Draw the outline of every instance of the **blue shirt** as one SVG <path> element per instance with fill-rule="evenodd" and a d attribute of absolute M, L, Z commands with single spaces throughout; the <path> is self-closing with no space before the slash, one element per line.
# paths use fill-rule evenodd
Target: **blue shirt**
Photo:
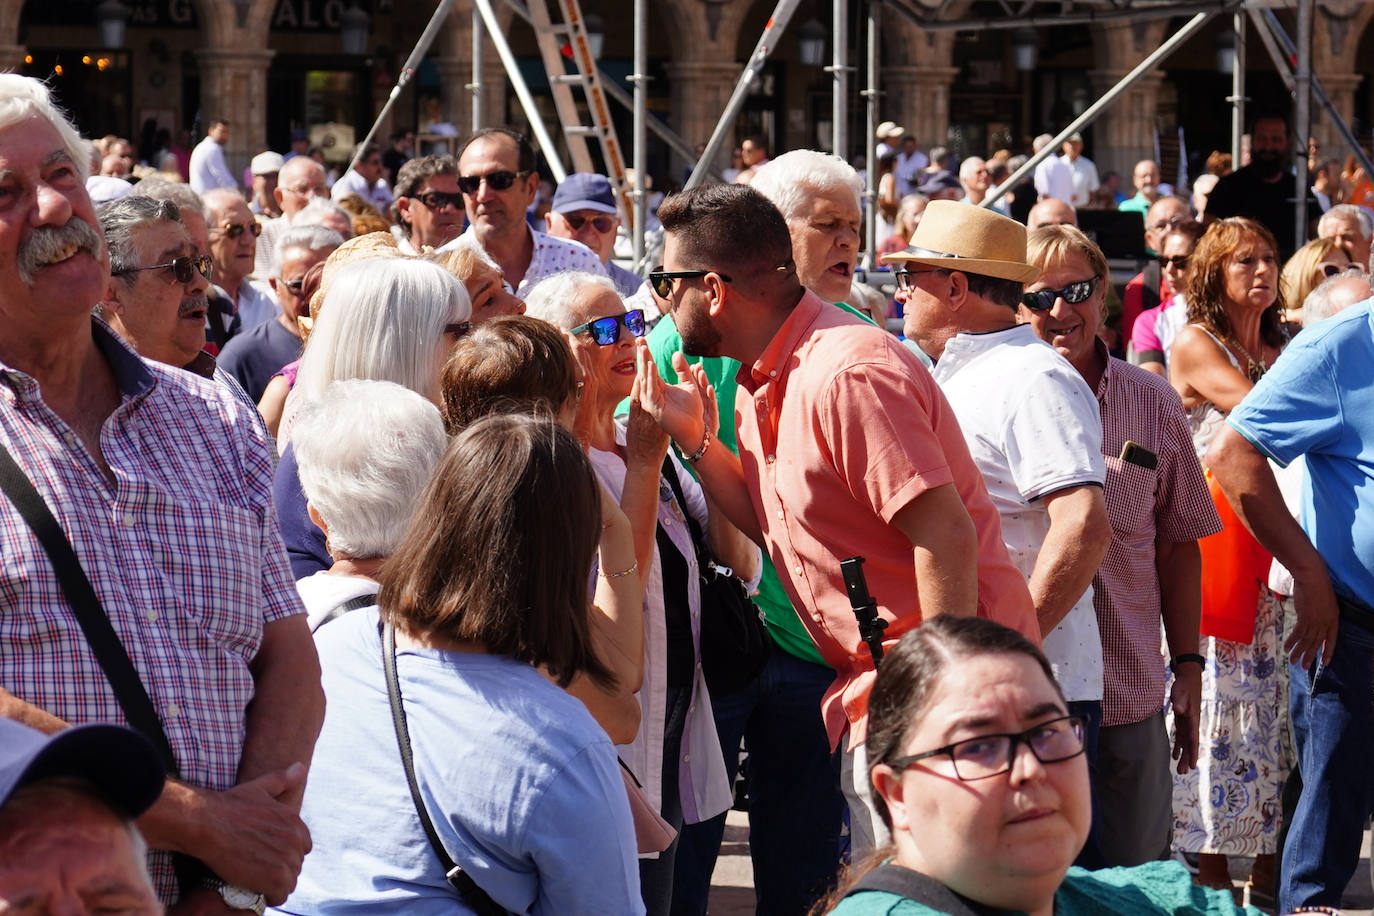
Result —
<path fill-rule="evenodd" d="M 1228 423 L 1265 455 L 1283 466 L 1305 454 L 1308 472 L 1303 483 L 1301 521 L 1305 532 L 1325 561 L 1337 592 L 1368 605 L 1374 598 L 1374 409 L 1374 300 L 1370 300 L 1304 330 L 1291 342 L 1277 362 L 1228 417 Z"/>

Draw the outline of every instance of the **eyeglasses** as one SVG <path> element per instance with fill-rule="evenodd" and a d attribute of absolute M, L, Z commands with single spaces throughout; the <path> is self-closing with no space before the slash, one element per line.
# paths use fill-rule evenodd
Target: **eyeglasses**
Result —
<path fill-rule="evenodd" d="M 634 337 L 643 337 L 646 331 L 646 327 L 643 310 L 635 309 L 622 314 L 604 317 L 584 324 L 570 330 L 570 335 L 577 335 L 589 331 L 595 343 L 599 346 L 610 346 L 616 344 L 620 338 L 619 326 L 623 325 Z"/>
<path fill-rule="evenodd" d="M 1161 268 L 1171 268 L 1179 270 L 1186 269 L 1190 261 L 1190 255 L 1172 256 L 1171 257 L 1159 256 L 1157 260 Z"/>
<path fill-rule="evenodd" d="M 615 217 L 605 214 L 592 217 L 576 214 L 560 214 L 561 218 L 567 223 L 571 231 L 578 233 L 589 221 L 597 233 L 604 234 L 610 232 L 615 226 Z"/>
<path fill-rule="evenodd" d="M 730 277 L 718 271 L 708 270 L 694 270 L 668 271 L 662 270 L 661 266 L 648 274 L 648 281 L 651 287 L 658 297 L 666 301 L 671 297 L 673 287 L 672 280 L 700 278 L 714 273 L 723 281 L 727 283 L 733 282 Z"/>
<path fill-rule="evenodd" d="M 446 206 L 451 206 L 460 211 L 464 208 L 462 194 L 449 193 L 431 190 L 420 194 L 414 195 L 414 199 L 418 200 L 428 209 L 437 211 L 442 209 Z"/>
<path fill-rule="evenodd" d="M 1009 772 L 1014 762 L 1018 745 L 1025 744 L 1041 764 L 1062 762 L 1084 753 L 1084 720 L 1078 716 L 1066 716 L 1039 724 L 1021 733 L 986 735 L 957 742 L 931 751 L 893 759 L 889 765 L 898 772 L 904 771 L 919 761 L 939 756 L 948 756 L 960 781 L 976 781 Z"/>
<path fill-rule="evenodd" d="M 221 227 L 213 227 L 211 231 L 219 232 L 225 234 L 231 239 L 237 239 L 246 231 L 256 238 L 262 233 L 262 225 L 255 221 L 245 224 L 229 223 Z"/>
<path fill-rule="evenodd" d="M 304 286 L 304 277 L 289 281 L 283 281 L 282 285 L 284 286 L 296 296 L 300 295 Z"/>
<path fill-rule="evenodd" d="M 1325 277 L 1332 277 L 1344 272 L 1355 271 L 1360 269 L 1359 265 L 1352 263 L 1348 263 L 1344 265 L 1340 265 L 1332 263 L 1323 263 L 1321 268 Z"/>
<path fill-rule="evenodd" d="M 176 282 L 184 285 L 192 282 L 197 271 L 205 280 L 210 280 L 213 263 L 210 256 L 183 256 L 166 263 L 144 267 L 130 267 L 114 272 L 114 275 L 123 275 L 136 272 L 154 270 L 169 269 Z"/>
<path fill-rule="evenodd" d="M 1046 289 L 1024 293 L 1021 298 L 1022 305 L 1033 311 L 1048 311 L 1053 308 L 1057 299 L 1062 297 L 1067 304 L 1074 305 L 1084 302 L 1094 293 L 1098 280 L 1097 276 L 1085 280 L 1072 283 L 1061 289 Z"/>
<path fill-rule="evenodd" d="M 910 291 L 914 286 L 914 277 L 921 274 L 939 272 L 947 274 L 952 271 L 945 268 L 926 267 L 913 269 L 900 269 L 893 272 L 899 289 L 903 291 Z"/>
<path fill-rule="evenodd" d="M 1182 215 L 1175 215 L 1175 216 L 1149 224 L 1148 228 L 1155 231 L 1160 231 L 1178 224 L 1187 218 Z"/>
<path fill-rule="evenodd" d="M 443 333 L 458 339 L 462 338 L 472 331 L 474 324 L 470 321 L 449 323 L 445 325 Z"/>
<path fill-rule="evenodd" d="M 459 176 L 457 182 L 460 191 L 465 194 L 473 194 L 477 193 L 483 181 L 493 191 L 504 191 L 510 188 L 516 180 L 532 174 L 528 171 L 512 172 L 508 170 L 498 170 L 481 175 Z"/>

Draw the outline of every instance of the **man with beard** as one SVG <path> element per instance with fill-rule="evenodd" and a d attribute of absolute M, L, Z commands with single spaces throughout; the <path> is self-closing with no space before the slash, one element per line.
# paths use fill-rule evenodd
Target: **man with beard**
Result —
<path fill-rule="evenodd" d="M 1310 190 L 1306 198 L 1308 233 L 1301 239 L 1295 238 L 1294 199 L 1294 183 L 1290 167 L 1290 141 L 1287 119 L 1277 113 L 1259 113 L 1251 129 L 1251 163 L 1221 178 L 1209 196 L 1204 221 L 1240 216 L 1255 219 L 1271 231 L 1278 243 L 1280 264 L 1286 261 L 1311 233 L 1310 226 L 1322 213 Z"/>
<path fill-rule="evenodd" d="M 740 363 L 738 412 L 723 412 L 723 431 L 737 421 L 739 456 L 715 444 L 717 419 L 704 371 L 674 355 L 675 370 L 688 379 L 675 387 L 656 379 L 647 345 L 640 345 L 646 406 L 692 463 L 709 495 L 736 527 L 767 548 L 800 622 L 835 677 L 822 699 L 822 715 L 831 747 L 843 741 L 842 780 L 850 804 L 852 849 L 856 860 L 882 842 L 884 832 L 871 802 L 863 746 L 875 661 L 861 637 L 840 568 L 841 558 L 865 556 L 867 583 L 888 626 L 882 640 L 888 644 L 932 614 L 985 615 L 1040 641 L 1026 582 L 1009 560 L 994 507 L 948 403 L 918 358 L 887 332 L 828 304 L 803 286 L 794 262 L 792 240 L 782 213 L 752 187 L 710 184 L 669 197 L 658 211 L 666 232 L 663 269 L 650 273 L 650 285 L 671 307 L 686 354 L 733 358 Z"/>
<path fill-rule="evenodd" d="M 324 260 L 345 241 L 336 231 L 320 226 L 301 226 L 287 229 L 279 241 L 278 254 L 274 259 L 277 272 L 269 281 L 280 303 L 280 311 L 276 317 L 235 337 L 224 348 L 220 357 L 221 366 L 237 381 L 255 404 L 260 400 L 270 380 L 282 367 L 298 358 L 302 347 L 301 332 L 297 318 L 308 315 L 309 303 L 300 295 L 305 274 L 316 264 Z"/>
<path fill-rule="evenodd" d="M 141 357 L 90 312 L 111 287 L 109 256 L 84 185 L 85 145 L 37 79 L 0 74 L 0 288 L 0 311 L 7 331 L 0 339 L 0 441 L 58 528 L 54 552 L 65 545 L 72 555 L 62 576 L 12 500 L 0 500 L 1 585 L 7 610 L 0 618 L 0 714 L 50 734 L 76 724 L 137 720 L 176 772 L 137 824 L 154 852 L 150 863 L 159 897 L 177 912 L 222 913 L 282 902 L 291 890 L 311 840 L 297 813 L 324 708 L 318 661 L 280 540 L 271 501 L 272 458 L 255 414 L 222 385 Z M 119 269 L 134 284 L 201 285 L 165 254 L 191 250 L 172 237 L 143 248 Z M 78 615 L 108 628 L 97 652 L 78 622 Z M 179 883 L 172 851 L 198 861 Z M 88 599 L 72 583 L 91 582 Z"/>

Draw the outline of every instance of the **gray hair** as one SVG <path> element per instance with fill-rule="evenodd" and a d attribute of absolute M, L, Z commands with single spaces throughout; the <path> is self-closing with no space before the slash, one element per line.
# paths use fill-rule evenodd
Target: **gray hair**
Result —
<path fill-rule="evenodd" d="M 583 288 L 589 286 L 606 288 L 619 295 L 614 283 L 608 277 L 583 271 L 565 271 L 551 276 L 537 283 L 525 297 L 525 314 L 545 321 L 565 331 L 569 330 L 579 323 L 572 310 L 572 305 Z"/>
<path fill-rule="evenodd" d="M 1309 293 L 1302 305 L 1302 325 L 1306 327 L 1330 317 L 1368 297 L 1347 301 L 1347 296 L 1337 295 L 1337 288 L 1350 281 L 1363 281 L 1367 288 L 1374 288 L 1374 279 L 1368 271 L 1349 271 L 1340 273 L 1326 279 Z"/>
<path fill-rule="evenodd" d="M 335 215 L 341 217 L 351 226 L 352 218 L 350 214 L 335 202 L 327 198 L 321 197 L 315 197 L 290 219 L 291 226 L 298 227 L 319 225 L 321 217 L 328 215 Z"/>
<path fill-rule="evenodd" d="M 76 129 L 54 102 L 49 88 L 39 80 L 15 74 L 0 74 L 0 130 L 7 129 L 33 117 L 40 117 L 49 123 L 58 134 L 63 146 L 82 181 L 89 177 L 91 164 L 87 146 Z"/>
<path fill-rule="evenodd" d="M 191 210 L 206 219 L 205 205 L 200 197 L 185 183 L 167 181 L 153 176 L 142 180 L 137 185 L 137 195 L 160 200 L 166 200 L 175 203 L 182 211 Z"/>
<path fill-rule="evenodd" d="M 1348 204 L 1338 204 L 1328 209 L 1321 217 L 1318 224 L 1318 237 L 1327 237 L 1327 230 L 1331 222 L 1337 219 L 1354 220 L 1358 225 L 1362 238 L 1369 239 L 1374 235 L 1374 220 L 1366 209 L 1360 206 Z"/>
<path fill-rule="evenodd" d="M 440 367 L 436 365 L 436 349 L 446 324 L 470 319 L 471 302 L 462 284 L 439 265 L 422 260 L 399 257 L 367 258 L 344 266 L 331 278 L 320 314 L 314 326 L 300 364 L 295 392 L 306 401 L 319 396 L 334 380 L 365 378 L 393 381 L 438 402 Z"/>
<path fill-rule="evenodd" d="M 138 267 L 144 253 L 141 246 L 142 228 L 160 222 L 182 223 L 180 209 L 173 201 L 156 199 L 141 195 L 129 195 L 102 205 L 96 213 L 109 250 L 111 275 L 131 284 L 133 277 L 127 272 Z"/>
<path fill-rule="evenodd" d="M 805 216 L 813 197 L 843 189 L 852 192 L 857 207 L 864 189 L 863 180 L 853 168 L 840 157 L 814 150 L 795 150 L 772 159 L 757 172 L 750 185 L 773 203 L 787 221 Z"/>
<path fill-rule="evenodd" d="M 331 252 L 343 244 L 345 240 L 337 231 L 322 226 L 305 225 L 301 226 L 289 226 L 280 236 L 275 246 L 274 274 L 278 279 L 282 278 L 281 270 L 285 259 L 285 252 L 291 249 L 300 249 L 310 252 Z"/>
<path fill-rule="evenodd" d="M 449 442 L 438 407 L 417 393 L 392 382 L 363 379 L 333 381 L 317 399 L 305 405 L 292 426 L 291 440 L 305 497 L 328 526 L 329 549 L 337 557 L 368 559 L 389 557 L 399 543 L 418 502 Z"/>
<path fill-rule="evenodd" d="M 246 207 L 248 202 L 239 191 L 229 188 L 215 188 L 207 190 L 201 197 L 205 210 L 207 222 L 212 221 L 212 211 L 216 211 L 231 205 L 235 202 L 241 203 Z"/>

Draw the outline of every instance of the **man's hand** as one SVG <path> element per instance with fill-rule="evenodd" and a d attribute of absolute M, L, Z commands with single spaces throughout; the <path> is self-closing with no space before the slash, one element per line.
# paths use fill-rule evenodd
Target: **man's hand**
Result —
<path fill-rule="evenodd" d="M 1180 776 L 1197 767 L 1200 722 L 1199 709 L 1201 693 L 1201 666 L 1193 662 L 1183 662 L 1175 673 L 1170 699 L 1175 718 L 1175 733 L 1172 758 L 1177 761 L 1176 769 Z"/>
<path fill-rule="evenodd" d="M 705 377 L 691 371 L 684 356 L 680 352 L 673 355 L 673 366 L 683 381 L 676 385 L 667 385 L 658 374 L 646 341 L 641 338 L 637 343 L 639 400 L 643 408 L 672 438 L 685 453 L 692 454 L 702 441 L 707 426 L 704 417 L 708 398 L 714 415 L 714 392 L 708 393 L 710 386 L 701 384 Z"/>
<path fill-rule="evenodd" d="M 286 799 L 300 792 L 306 781 L 306 767 L 298 762 L 283 770 L 271 772 L 222 792 L 200 791 L 203 805 L 199 848 L 185 850 L 200 859 L 226 882 L 264 894 L 271 905 L 282 904 L 294 887 L 304 858 L 311 848 L 310 832 Z"/>
<path fill-rule="evenodd" d="M 636 377 L 632 387 L 626 438 L 626 467 L 644 467 L 653 469 L 656 475 L 666 455 L 670 439 L 667 433 L 658 424 L 655 419 L 643 406 L 644 390 L 646 386 L 645 369 L 641 355 Z"/>
<path fill-rule="evenodd" d="M 1294 661 L 1307 670 L 1320 653 L 1324 665 L 1330 663 L 1336 643 L 1339 623 L 1339 610 L 1334 592 L 1328 576 L 1305 577 L 1299 578 L 1295 573 L 1293 602 L 1297 617 L 1296 625 L 1284 645 L 1290 661 Z"/>

